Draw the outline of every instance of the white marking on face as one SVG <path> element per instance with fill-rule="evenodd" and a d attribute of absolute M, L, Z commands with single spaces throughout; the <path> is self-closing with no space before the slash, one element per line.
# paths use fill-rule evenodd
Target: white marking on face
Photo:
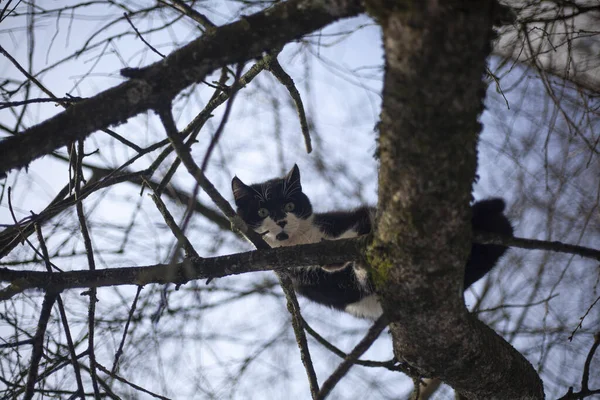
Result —
<path fill-rule="evenodd" d="M 364 298 L 357 302 L 349 304 L 345 307 L 345 311 L 357 317 L 362 318 L 367 318 L 375 320 L 380 317 L 384 313 L 376 295 L 371 295 Z"/>
<path fill-rule="evenodd" d="M 256 230 L 259 233 L 269 231 L 264 237 L 265 241 L 273 247 L 291 246 L 301 244 L 315 243 L 320 241 L 324 236 L 317 227 L 312 224 L 313 216 L 303 220 L 292 213 L 287 213 L 285 220 L 288 223 L 282 228 L 270 217 L 265 218 Z M 282 232 L 288 234 L 288 239 L 284 240 L 279 240 L 275 237 Z"/>

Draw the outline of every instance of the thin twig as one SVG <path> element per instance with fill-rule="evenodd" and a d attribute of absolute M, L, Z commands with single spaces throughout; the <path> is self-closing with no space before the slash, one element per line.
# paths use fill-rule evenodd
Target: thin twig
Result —
<path fill-rule="evenodd" d="M 41 382 L 53 374 L 66 367 L 71 363 L 70 356 L 63 356 L 56 359 L 55 363 L 49 367 L 38 376 L 37 382 Z M 89 351 L 87 349 L 76 355 L 76 357 L 78 360 L 89 355 Z M 52 354 L 55 355 L 57 354 Z"/>
<path fill-rule="evenodd" d="M 95 305 L 97 300 L 96 293 L 96 288 L 92 287 L 87 293 L 89 296 L 88 321 L 88 345 L 90 365 L 90 375 L 96 399 L 100 400 L 100 393 L 96 375 L 96 361 L 94 349 L 95 313 Z M 81 232 L 83 237 L 88 263 L 89 271 L 95 271 L 95 263 L 92 244 L 83 208 L 83 204 L 80 200 L 76 206 L 76 210 L 80 225 Z M 83 140 L 79 140 L 78 144 L 76 166 L 75 193 L 77 199 L 81 190 L 81 183 L 83 179 L 83 174 L 82 163 L 84 155 L 84 145 Z"/>
<path fill-rule="evenodd" d="M 57 293 L 52 291 L 47 291 L 44 298 L 36 332 L 33 341 L 33 346 L 25 394 L 23 399 L 28 400 L 32 399 L 34 394 L 36 381 L 38 377 L 38 367 L 43 351 L 43 342 L 46 329 L 51 313 L 52 308 L 57 296 Z"/>
<path fill-rule="evenodd" d="M 309 386 L 312 398 L 317 399 L 319 391 L 318 382 L 310 354 L 306 337 L 303 326 L 303 319 L 301 315 L 300 308 L 297 298 L 294 293 L 293 284 L 289 275 L 284 272 L 276 272 L 277 276 L 287 300 L 287 307 L 292 317 L 292 325 L 300 352 L 302 362 L 306 371 L 309 382 Z"/>
<path fill-rule="evenodd" d="M 355 362 L 356 365 L 360 365 L 366 367 L 376 367 L 385 368 L 391 371 L 396 371 L 403 372 L 410 376 L 414 373 L 409 368 L 405 368 L 404 364 L 400 364 L 394 359 L 386 361 L 381 361 L 363 360 L 357 359 Z M 303 325 L 307 332 L 318 342 L 334 354 L 343 359 L 347 358 L 349 355 L 337 347 L 324 338 L 317 332 L 303 319 Z"/>
<path fill-rule="evenodd" d="M 128 13 L 123 13 L 123 14 L 125 18 L 140 39 L 141 39 L 143 43 L 147 45 L 151 50 L 162 58 L 166 58 L 164 57 L 166 56 L 161 53 L 148 42 L 146 41 L 142 35 L 129 18 Z"/>
<path fill-rule="evenodd" d="M 476 314 L 478 314 L 486 312 L 490 312 L 502 309 L 513 308 L 519 308 L 530 307 L 542 304 L 546 304 L 552 299 L 559 296 L 559 293 L 556 293 L 546 298 L 535 302 L 520 304 L 501 304 L 495 307 L 488 308 L 475 311 Z"/>
<path fill-rule="evenodd" d="M 196 139 L 201 129 L 205 123 L 212 114 L 206 111 L 216 109 L 215 101 L 224 91 L 222 90 L 228 78 L 228 72 L 227 68 L 222 68 L 217 87 L 205 107 L 188 125 L 182 132 L 182 136 L 190 135 L 185 144 L 187 147 L 191 147 L 196 141 Z M 171 180 L 181 163 L 180 159 L 176 158 L 161 181 L 157 189 L 157 194 L 160 196 L 167 185 Z M 188 203 L 188 209 L 195 198 L 193 200 L 190 196 Z M 205 118 L 198 120 L 203 114 Z M 173 149 L 170 145 L 167 149 Z M 235 81 L 234 85 L 238 83 Z"/>
<path fill-rule="evenodd" d="M 275 53 L 272 60 L 269 64 L 269 70 L 288 90 L 295 104 L 298 115 L 300 121 L 301 129 L 305 141 L 305 145 L 307 153 L 312 153 L 312 148 L 310 134 L 305 112 L 302 100 L 298 90 L 297 89 L 291 76 L 282 68 L 277 59 Z"/>
<path fill-rule="evenodd" d="M 582 378 L 582 391 L 589 391 L 589 381 L 590 365 L 595 353 L 598 348 L 600 344 L 600 332 L 597 332 L 594 336 L 594 342 L 587 356 L 584 364 L 584 368 Z"/>
<path fill-rule="evenodd" d="M 141 291 L 143 287 L 142 286 L 138 286 L 132 305 L 130 309 L 127 321 L 123 331 L 123 335 L 114 359 L 113 365 L 111 369 L 110 375 L 112 376 L 116 373 L 118 366 L 119 360 L 123 352 L 123 349 L 127 334 L 129 326 L 134 314 L 139 297 Z"/>
<path fill-rule="evenodd" d="M 191 257 L 200 258 L 193 246 L 183 232 L 176 223 L 164 203 L 156 193 L 155 193 L 150 196 L 154 202 L 159 211 L 163 217 L 167 226 L 168 226 L 178 242 L 177 245 L 178 249 L 181 246 L 184 250 L 186 258 Z"/>
<path fill-rule="evenodd" d="M 25 339 L 27 340 L 23 340 L 15 342 L 6 343 L 0 344 L 0 349 L 16 347 L 19 347 L 23 345 L 29 345 L 33 344 L 33 339 Z"/>
<path fill-rule="evenodd" d="M 63 105 L 67 104 L 57 97 L 43 85 L 32 75 L 25 70 L 19 63 L 16 59 L 14 59 L 0 44 L 0 53 L 4 55 L 26 78 L 32 82 L 45 93 L 51 98 L 59 104 Z"/>
<path fill-rule="evenodd" d="M 557 400 L 581 400 L 585 398 L 596 394 L 600 394 L 600 389 L 589 390 L 589 382 L 590 366 L 593 358 L 596 351 L 600 345 L 600 332 L 597 332 L 594 336 L 594 341 L 587 356 L 584 364 L 584 368 L 582 376 L 581 390 L 578 392 L 573 392 L 573 387 L 570 387 L 567 393 L 562 397 Z"/>
<path fill-rule="evenodd" d="M 177 0 L 171 0 L 170 2 L 174 4 L 168 4 L 172 7 L 183 13 L 197 22 L 207 29 L 216 27 L 215 24 L 210 21 L 207 17 L 195 10 L 183 1 Z"/>
<path fill-rule="evenodd" d="M 575 334 L 578 330 L 583 328 L 583 322 L 587 316 L 590 312 L 600 300 L 600 296 L 598 296 L 594 302 L 590 305 L 585 313 L 581 318 L 580 316 L 580 320 L 576 328 L 573 330 L 568 338 L 569 341 L 573 341 L 572 340 Z"/>
<path fill-rule="evenodd" d="M 232 86 L 230 96 L 225 109 L 223 116 L 219 125 L 216 131 L 211 140 L 201 165 L 201 170 L 205 172 L 211 155 L 223 132 L 226 124 L 228 120 L 236 95 L 239 90 L 239 87 Z M 243 67 L 243 63 L 239 63 L 237 68 L 234 79 L 235 84 L 240 78 Z"/>
<path fill-rule="evenodd" d="M 118 134 L 112 130 L 107 128 L 105 128 L 101 130 L 106 133 L 113 138 L 131 148 L 139 153 L 145 151 L 141 147 L 132 142 Z"/>
<path fill-rule="evenodd" d="M 44 257 L 28 238 L 28 235 L 25 234 L 18 223 L 14 210 L 12 203 L 12 192 L 11 187 L 8 187 L 7 193 L 9 210 L 12 218 L 15 223 L 15 227 L 17 231 L 20 238 L 27 243 L 34 252 L 37 255 L 44 260 Z M 54 265 L 50 263 L 50 265 L 60 271 L 60 269 Z"/>
<path fill-rule="evenodd" d="M 0 102 L 0 109 L 15 107 L 24 105 L 40 103 L 56 103 L 63 102 L 72 103 L 80 101 L 85 99 L 78 97 L 66 97 L 64 98 L 31 98 L 26 100 L 7 102 Z"/>
<path fill-rule="evenodd" d="M 120 396 L 116 395 L 112 390 L 109 385 L 105 380 L 98 377 L 97 379 L 99 384 L 103 387 L 107 396 L 114 400 L 122 400 Z"/>
<path fill-rule="evenodd" d="M 154 202 L 166 223 L 171 230 L 177 241 L 171 257 L 170 264 L 176 263 L 179 253 L 180 248 L 184 249 L 185 258 L 193 258 L 198 259 L 200 257 L 184 233 L 184 227 L 180 228 L 179 227 L 165 205 L 160 198 L 158 193 L 156 191 L 151 196 Z M 162 313 L 167 306 L 167 286 L 164 286 L 158 311 L 153 316 L 152 320 L 156 323 L 161 316 Z M 176 290 L 179 290 L 180 285 L 176 285 Z M 194 199 L 197 197 L 197 193 L 192 198 Z M 188 208 L 193 204 L 189 204 Z M 190 211 L 188 215 L 192 215 Z M 198 186 L 196 183 L 196 189 Z"/>
<path fill-rule="evenodd" d="M 81 399 L 84 399 L 84 389 L 79 365 L 74 344 L 69 326 L 65 309 L 60 294 L 57 294 L 57 303 L 67 343 L 77 383 L 77 393 Z M 52 273 L 52 267 L 46 244 L 39 224 L 35 224 L 35 228 L 42 252 L 44 261 L 46 266 L 46 270 L 50 273 Z"/>
<path fill-rule="evenodd" d="M 372 326 L 366 335 L 347 356 L 344 361 L 340 364 L 327 380 L 323 384 L 319 393 L 318 392 L 317 400 L 325 399 L 327 396 L 336 385 L 346 374 L 364 352 L 366 352 L 387 326 L 387 321 L 385 316 L 381 316 Z"/>
<path fill-rule="evenodd" d="M 156 398 L 164 400 L 170 400 L 170 398 L 163 396 L 159 395 L 148 390 L 129 381 L 110 371 L 100 363 L 96 363 L 97 367 L 103 372 L 107 374 L 113 378 L 119 381 L 128 385 L 137 390 L 148 394 Z"/>
<path fill-rule="evenodd" d="M 69 193 L 71 182 L 63 187 L 55 197 L 43 211 L 38 214 L 27 217 L 18 222 L 15 220 L 15 224 L 7 227 L 0 234 L 0 258 L 4 257 L 12 251 L 19 243 L 22 238 L 24 240 L 30 235 L 34 233 L 34 223 L 43 224 L 69 207 L 76 204 L 93 193 L 103 188 L 126 181 L 132 181 L 148 174 L 148 170 L 123 174 L 119 174 L 120 170 L 126 166 L 124 165 L 112 171 L 106 175 L 101 175 L 93 176 L 87 184 L 81 188 L 79 196 L 71 195 L 65 198 L 65 196 Z M 129 165 L 130 161 L 125 164 Z"/>

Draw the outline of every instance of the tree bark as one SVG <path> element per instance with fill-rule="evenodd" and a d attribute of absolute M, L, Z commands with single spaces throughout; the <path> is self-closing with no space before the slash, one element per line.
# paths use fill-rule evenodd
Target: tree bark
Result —
<path fill-rule="evenodd" d="M 251 272 L 275 270 L 346 262 L 350 260 L 361 260 L 369 235 L 356 238 L 335 240 L 296 246 L 264 249 L 215 257 L 201 258 L 190 258 L 180 263 L 143 266 L 133 266 L 92 270 L 77 270 L 62 272 L 46 272 L 31 270 L 18 270 L 0 267 L 0 282 L 11 284 L 0 291 L 0 301 L 25 290 L 33 288 L 57 291 L 76 288 L 93 288 L 120 285 L 145 285 L 151 283 L 168 283 L 183 284 L 195 279 L 217 278 Z"/>
<path fill-rule="evenodd" d="M 471 243 L 469 205 L 477 161 L 476 145 L 481 126 L 477 118 L 482 113 L 485 88 L 482 78 L 491 46 L 494 4 L 491 0 L 474 3 L 466 1 L 415 1 L 406 2 L 370 2 L 366 8 L 377 17 L 383 29 L 386 64 L 378 153 L 381 161 L 379 180 L 379 211 L 376 234 L 368 254 L 384 310 L 391 322 L 394 350 L 397 359 L 408 362 L 425 376 L 441 378 L 466 398 L 537 399 L 544 397 L 542 382 L 529 362 L 511 346 L 467 311 L 462 295 L 461 282 Z"/>

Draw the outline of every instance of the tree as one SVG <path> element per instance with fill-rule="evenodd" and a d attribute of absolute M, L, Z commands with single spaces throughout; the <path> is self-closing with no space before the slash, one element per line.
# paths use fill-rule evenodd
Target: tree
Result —
<path fill-rule="evenodd" d="M 144 6 L 132 2 L 76 3 L 52 10 L 33 3 L 6 3 L 0 22 L 13 39 L 13 51 L 0 48 L 11 67 L 3 86 L 3 113 L 0 170 L 6 175 L 0 200 L 8 217 L 0 238 L 2 300 L 4 396 L 107 397 L 173 396 L 282 398 L 289 385 L 303 397 L 324 398 L 334 389 L 339 397 L 359 397 L 358 390 L 397 398 L 412 380 L 436 376 L 466 398 L 541 398 L 545 395 L 583 398 L 600 392 L 594 359 L 600 323 L 596 311 L 600 228 L 598 176 L 598 42 L 594 24 L 600 8 L 592 2 L 521 3 L 465 2 L 304 1 L 210 4 L 172 0 Z M 378 162 L 378 222 L 372 237 L 269 250 L 260 236 L 247 229 L 226 200 L 228 182 L 235 173 L 276 158 L 277 170 L 287 169 L 304 141 L 313 179 L 327 182 L 330 199 L 376 200 L 371 195 L 377 167 L 369 158 L 365 129 L 326 131 L 320 115 L 340 112 L 339 107 L 322 107 L 329 82 L 311 70 L 316 61 L 336 69 L 337 74 L 363 86 L 362 97 L 373 98 L 367 78 L 384 83 L 375 151 Z M 300 306 L 283 271 L 277 273 L 290 315 L 279 313 L 283 300 L 274 277 L 257 271 L 345 261 L 365 257 L 371 268 L 386 316 L 366 331 L 364 322 L 333 316 L 330 310 Z M 458 291 L 471 240 L 499 242 L 523 248 L 548 250 L 536 258 L 515 249 L 470 299 L 477 313 L 469 313 Z M 544 240 L 490 237 L 469 230 L 469 205 L 476 176 L 481 176 L 476 191 L 508 196 L 519 236 Z M 340 42 L 368 38 L 358 51 L 373 51 L 372 32 L 382 32 L 385 68 L 372 76 L 326 59 Z M 357 361 L 388 325 L 395 358 L 387 361 Z M 370 385 L 344 385 L 358 367 L 339 383 L 354 363 L 377 369 L 361 372 Z M 32 202 L 40 178 L 51 186 L 52 199 L 44 204 Z M 56 74 L 76 74 L 72 88 L 53 88 Z M 99 11 L 108 13 L 86 38 L 78 34 Z M 300 358 L 309 386 L 290 379 Z M 97 70 L 123 77 L 120 85 L 96 79 Z M 56 49 L 60 40 L 77 41 L 76 48 L 63 54 Z M 482 119 L 487 125 L 478 147 L 486 85 L 492 82 Z M 362 101 L 351 114 L 363 124 L 374 122 L 361 111 Z M 233 254 L 245 245 L 229 226 L 259 250 Z M 336 348 L 346 341 L 364 337 L 351 352 Z M 390 340 L 380 338 L 378 358 L 390 353 Z M 52 36 L 45 18 L 57 21 Z M 26 55 L 20 45 L 25 21 Z M 212 127 L 212 113 L 220 113 L 220 122 Z M 300 123 L 285 123 L 295 111 Z M 291 346 L 290 326 L 300 349 Z M 152 193 L 153 206 L 139 191 Z M 266 108 L 273 120 L 262 119 Z M 352 101 L 344 86 L 344 101 Z M 58 113 L 47 105 L 64 107 Z"/>

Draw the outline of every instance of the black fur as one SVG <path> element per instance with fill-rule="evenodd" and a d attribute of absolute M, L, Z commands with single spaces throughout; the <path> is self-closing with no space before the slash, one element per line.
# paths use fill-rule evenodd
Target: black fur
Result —
<path fill-rule="evenodd" d="M 472 206 L 472 230 L 500 234 L 509 236 L 513 236 L 513 229 L 508 219 L 503 213 L 505 206 L 504 200 L 499 198 L 493 198 L 475 202 Z M 465 290 L 480 279 L 492 269 L 503 254 L 507 251 L 507 246 L 493 245 L 487 245 L 472 243 L 471 252 L 465 268 L 464 288 Z"/>
<path fill-rule="evenodd" d="M 253 228 L 257 228 L 266 217 L 262 217 L 258 215 L 259 208 L 266 208 L 269 212 L 268 216 L 276 220 L 285 219 L 286 213 L 283 208 L 287 202 L 292 201 L 295 203 L 295 208 L 292 212 L 299 218 L 305 219 L 311 216 L 313 212 L 311 204 L 308 198 L 302 191 L 298 166 L 295 166 L 285 177 L 273 179 L 258 184 L 246 185 L 236 176 L 232 181 L 232 188 L 238 213 L 247 224 Z"/>
<path fill-rule="evenodd" d="M 268 180 L 260 184 L 246 185 L 236 177 L 233 178 L 232 187 L 239 215 L 257 232 L 270 234 L 265 236 L 272 245 L 281 246 L 314 242 L 321 240 L 334 240 L 343 235 L 347 237 L 363 235 L 371 232 L 374 213 L 374 208 L 362 207 L 353 210 L 318 213 L 313 214 L 311 204 L 307 196 L 302 192 L 299 169 L 296 165 L 285 177 Z M 364 270 L 353 262 L 349 263 L 305 268 L 291 268 L 289 272 L 297 292 L 313 301 L 360 316 L 377 317 L 371 312 L 356 311 L 356 306 L 348 307 L 374 294 L 370 280 Z M 497 198 L 475 202 L 472 207 L 472 230 L 482 231 L 512 236 L 513 230 L 511 224 L 503 213 L 505 206 L 504 200 Z M 505 246 L 474 244 L 465 267 L 464 289 L 465 290 L 491 270 L 507 249 Z M 294 237 L 295 231 L 286 228 L 293 215 L 298 222 L 298 233 L 304 229 L 307 233 Z M 285 208 L 291 201 L 294 205 L 293 210 L 287 212 Z M 258 216 L 260 209 L 268 210 L 268 215 Z M 268 230 L 263 227 L 270 223 Z M 265 232 L 273 229 L 277 232 Z"/>
<path fill-rule="evenodd" d="M 325 213 L 316 213 L 313 222 L 322 231 L 333 237 L 338 237 L 351 229 L 356 230 L 358 235 L 363 235 L 371 232 L 371 225 L 372 217 L 374 214 L 374 209 L 364 206 L 353 210 L 345 211 L 337 211 Z"/>

